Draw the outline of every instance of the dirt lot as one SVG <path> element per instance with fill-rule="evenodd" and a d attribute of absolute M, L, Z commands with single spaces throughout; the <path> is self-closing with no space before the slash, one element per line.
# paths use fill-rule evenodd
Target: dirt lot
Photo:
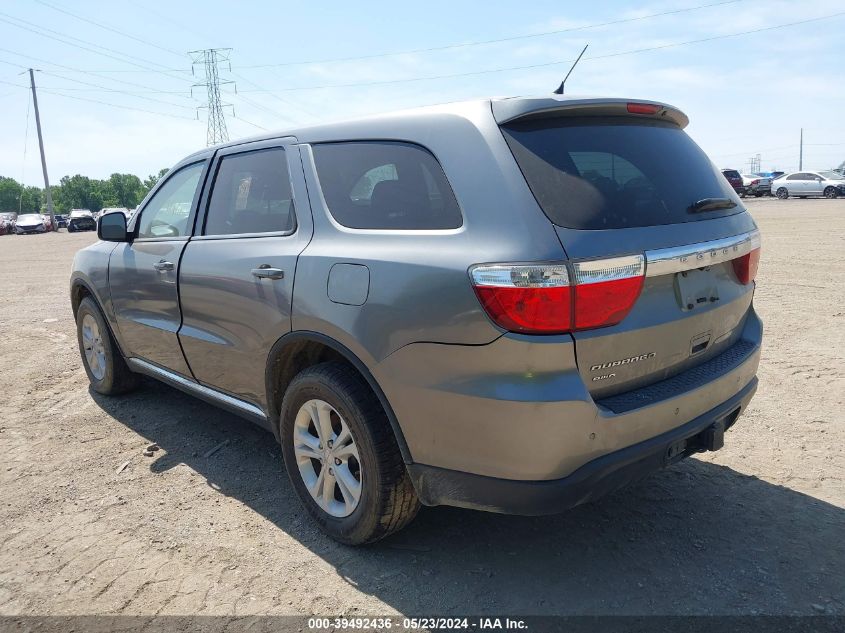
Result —
<path fill-rule="evenodd" d="M 845 613 L 845 418 L 843 414 L 845 313 L 841 298 L 845 269 L 845 200 L 752 200 L 748 203 L 765 236 L 756 305 L 767 326 L 759 392 L 747 413 L 727 436 L 724 450 L 687 461 L 595 504 L 549 518 L 506 517 L 445 508 L 424 509 L 411 528 L 376 546 L 354 549 L 337 545 L 320 534 L 301 511 L 282 469 L 280 453 L 269 433 L 153 381 L 131 396 L 113 400 L 92 394 L 80 365 L 66 285 L 74 251 L 96 239 L 91 233 L 0 237 L 0 394 L 0 614 L 388 614 L 662 614 Z M 163 449 L 147 458 L 141 452 L 152 441 Z M 230 443 L 207 459 L 202 454 L 226 439 Z"/>

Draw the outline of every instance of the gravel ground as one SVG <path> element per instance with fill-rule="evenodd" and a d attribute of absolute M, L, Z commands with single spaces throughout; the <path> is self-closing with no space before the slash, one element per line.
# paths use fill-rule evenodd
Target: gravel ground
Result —
<path fill-rule="evenodd" d="M 845 444 L 843 363 L 845 311 L 838 299 L 845 273 L 845 200 L 748 201 L 765 237 L 755 305 L 767 325 L 758 394 L 747 412 L 727 435 L 724 450 L 687 460 L 611 497 L 560 516 L 537 518 L 508 517 L 446 508 L 424 508 L 411 528 L 375 546 L 355 549 L 337 545 L 317 531 L 300 508 L 282 469 L 280 452 L 269 433 L 151 380 L 131 396 L 111 400 L 90 392 L 78 355 L 66 284 L 74 251 L 96 239 L 91 233 L 0 237 L 0 359 L 0 455 L 0 615 L 43 614 L 514 614 L 845 614 Z M 141 453 L 153 441 L 162 448 L 150 458 Z M 229 443 L 208 458 L 202 455 L 225 440 Z"/>

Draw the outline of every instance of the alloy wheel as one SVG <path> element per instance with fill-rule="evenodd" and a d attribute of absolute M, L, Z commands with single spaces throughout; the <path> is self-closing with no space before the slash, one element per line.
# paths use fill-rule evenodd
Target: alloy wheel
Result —
<path fill-rule="evenodd" d="M 86 362 L 91 373 L 97 381 L 104 379 L 106 369 L 106 359 L 104 346 L 101 333 L 99 327 L 95 318 L 89 314 L 85 314 L 82 323 L 82 334 L 83 346 Z"/>
<path fill-rule="evenodd" d="M 293 432 L 293 443 L 298 469 L 306 488 L 317 505 L 329 515 L 340 518 L 348 516 L 356 509 L 360 501 L 363 488 L 363 477 L 358 449 L 348 426 L 336 409 L 322 399 L 312 399 L 303 404 L 296 415 Z"/>

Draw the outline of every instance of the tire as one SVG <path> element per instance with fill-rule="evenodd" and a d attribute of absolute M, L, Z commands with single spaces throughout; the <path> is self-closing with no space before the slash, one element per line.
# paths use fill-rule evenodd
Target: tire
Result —
<path fill-rule="evenodd" d="M 763 197 L 762 196 L 763 194 L 761 193 L 756 193 L 753 195 L 757 198 Z"/>
<path fill-rule="evenodd" d="M 98 306 L 91 297 L 86 297 L 81 302 L 76 314 L 78 343 L 83 365 L 92 387 L 97 392 L 104 395 L 116 395 L 128 392 L 138 385 L 138 376 L 129 369 L 116 344 Z"/>
<path fill-rule="evenodd" d="M 357 545 L 374 542 L 400 530 L 410 523 L 418 512 L 420 504 L 406 469 L 389 422 L 381 404 L 364 379 L 351 366 L 338 362 L 327 362 L 307 368 L 294 378 L 284 395 L 280 418 L 280 435 L 286 471 L 303 505 L 320 528 L 332 538 L 344 544 Z M 339 482 L 355 475 L 357 468 L 358 497 L 353 504 L 345 501 L 353 495 L 344 491 Z M 349 454 L 349 447 L 340 447 L 341 437 L 351 436 L 350 444 L 356 453 L 341 460 L 325 450 Z M 320 472 L 326 477 L 324 470 L 338 474 L 337 478 L 330 474 L 330 493 L 322 494 L 320 502 L 316 496 L 327 489 L 320 486 Z M 328 432 L 320 433 L 313 421 L 327 411 Z M 324 448 L 322 439 L 328 434 L 339 446 Z M 306 484 L 306 477 L 317 492 L 313 496 Z M 310 451 L 323 454 L 320 458 L 310 457 Z"/>
<path fill-rule="evenodd" d="M 776 190 L 776 195 L 778 199 L 787 199 L 789 196 L 788 190 L 784 187 L 781 187 Z"/>
<path fill-rule="evenodd" d="M 833 199 L 837 197 L 838 193 L 835 187 L 831 186 L 828 187 L 824 189 L 824 197 L 829 199 Z"/>

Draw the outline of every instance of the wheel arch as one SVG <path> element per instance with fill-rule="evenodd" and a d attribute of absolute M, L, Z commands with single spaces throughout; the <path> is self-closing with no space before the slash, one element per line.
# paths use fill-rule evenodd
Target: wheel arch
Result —
<path fill-rule="evenodd" d="M 305 368 L 329 360 L 337 360 L 347 363 L 363 377 L 381 404 L 389 421 L 404 462 L 408 464 L 412 463 L 410 452 L 395 414 L 384 392 L 366 365 L 354 352 L 338 341 L 322 333 L 310 331 L 296 331 L 285 334 L 277 340 L 269 352 L 265 372 L 265 385 L 267 400 L 267 413 L 275 438 L 280 441 L 280 412 L 285 390 L 296 375 Z"/>
<path fill-rule="evenodd" d="M 99 296 L 85 279 L 77 277 L 71 280 L 71 288 L 70 293 L 72 312 L 75 320 L 81 302 L 87 297 L 91 298 L 99 310 L 108 329 L 112 339 L 116 343 L 119 353 L 125 358 L 127 357 L 124 351 L 120 340 L 116 335 L 114 328 Z"/>

